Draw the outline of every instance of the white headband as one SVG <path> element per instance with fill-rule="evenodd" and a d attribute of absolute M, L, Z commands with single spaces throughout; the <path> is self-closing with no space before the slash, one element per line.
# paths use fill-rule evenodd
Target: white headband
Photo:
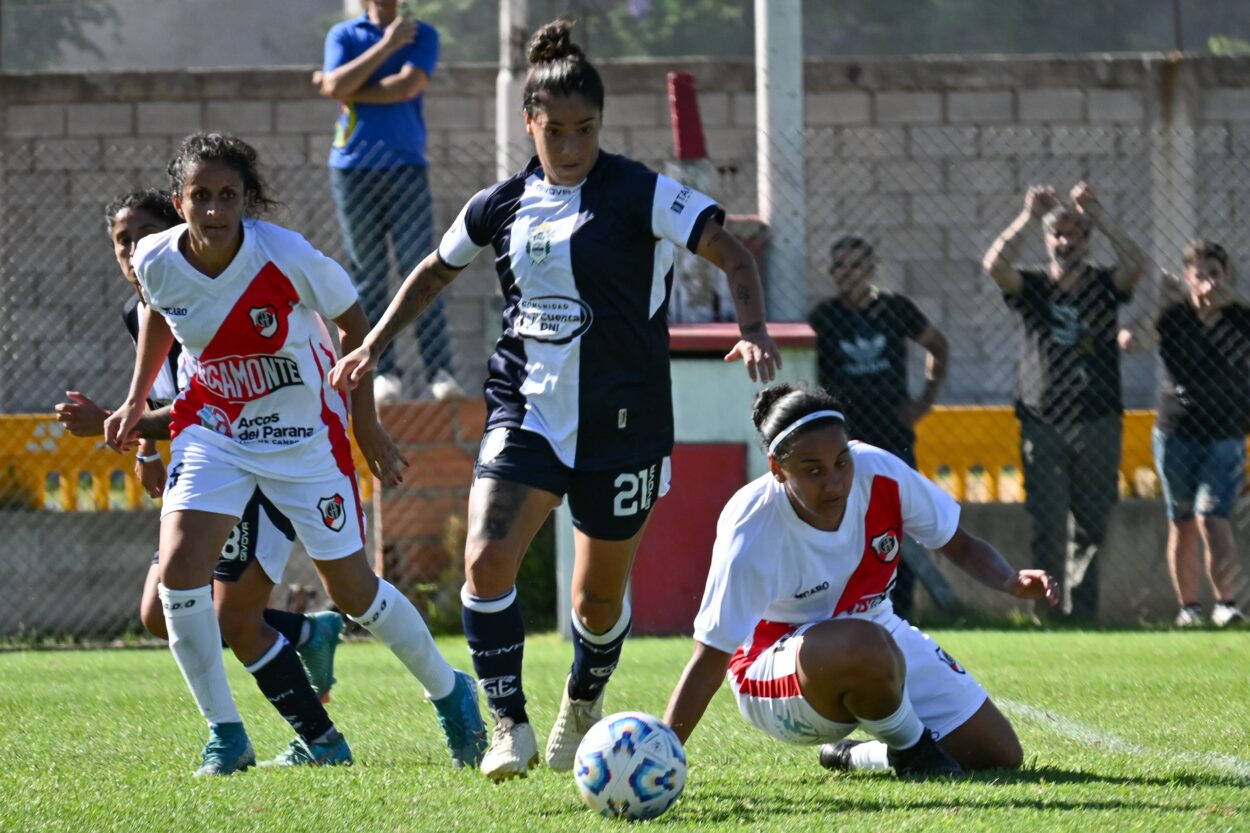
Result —
<path fill-rule="evenodd" d="M 798 419 L 776 435 L 769 445 L 768 450 L 769 456 L 774 455 L 777 448 L 787 437 L 799 428 L 815 420 L 826 418 L 833 418 L 845 422 L 845 417 L 840 411 L 832 410 L 821 410 L 806 415 Z"/>

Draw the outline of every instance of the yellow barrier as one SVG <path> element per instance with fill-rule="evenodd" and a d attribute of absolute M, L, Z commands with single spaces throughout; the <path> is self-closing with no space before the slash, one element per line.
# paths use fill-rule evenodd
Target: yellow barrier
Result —
<path fill-rule="evenodd" d="M 105 447 L 101 438 L 81 438 L 70 435 L 50 414 L 0 415 L 0 507 L 96 511 L 112 509 L 132 510 L 152 505 L 133 475 L 134 455 L 120 455 Z M 353 440 L 353 455 L 360 478 L 362 499 L 372 500 L 373 478 Z M 160 443 L 167 459 L 166 443 Z"/>
<path fill-rule="evenodd" d="M 918 467 L 923 473 L 941 484 L 957 499 L 978 502 L 1013 502 L 1022 500 L 1024 495 L 1020 450 L 1019 425 L 1011 406 L 984 407 L 965 406 L 961 407 L 937 407 L 917 425 L 917 446 Z M 1120 477 L 1121 495 L 1156 498 L 1160 492 L 1154 468 L 1151 435 L 1156 413 L 1151 410 L 1135 410 L 1125 412 Z"/>

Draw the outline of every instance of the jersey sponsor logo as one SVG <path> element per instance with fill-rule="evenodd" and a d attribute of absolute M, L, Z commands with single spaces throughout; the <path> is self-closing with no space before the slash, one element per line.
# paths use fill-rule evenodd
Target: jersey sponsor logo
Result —
<path fill-rule="evenodd" d="M 317 506 L 325 526 L 332 531 L 338 532 L 342 530 L 345 524 L 346 515 L 344 498 L 339 493 L 332 496 L 321 498 L 318 502 Z"/>
<path fill-rule="evenodd" d="M 553 235 L 554 231 L 551 225 L 547 223 L 543 223 L 531 229 L 525 248 L 526 253 L 535 264 L 541 264 L 548 258 L 551 252 Z"/>
<path fill-rule="evenodd" d="M 690 188 L 683 188 L 678 194 L 669 208 L 673 213 L 680 214 L 684 211 L 688 201 L 691 196 L 692 192 Z"/>
<path fill-rule="evenodd" d="M 276 308 L 270 305 L 259 307 L 254 307 L 249 310 L 249 316 L 258 334 L 265 338 L 272 338 L 278 332 L 278 314 Z"/>
<path fill-rule="evenodd" d="M 952 671 L 962 675 L 967 673 L 965 669 L 948 653 L 940 646 L 936 648 L 936 655 L 941 662 L 950 667 Z"/>
<path fill-rule="evenodd" d="M 161 309 L 161 313 L 165 316 L 170 317 L 184 317 L 188 315 L 188 308 L 184 307 L 170 307 Z"/>
<path fill-rule="evenodd" d="M 854 614 L 865 613 L 882 604 L 889 597 L 889 589 L 880 593 L 870 595 L 862 598 L 855 602 L 853 606 L 847 612 Z M 893 586 L 893 582 L 891 582 L 891 589 Z"/>
<path fill-rule="evenodd" d="M 803 599 L 811 596 L 817 593 L 829 590 L 830 584 L 827 580 L 823 582 L 793 595 L 795 599 Z"/>
<path fill-rule="evenodd" d="M 514 332 L 521 337 L 554 344 L 562 344 L 570 342 L 584 334 L 591 326 L 593 317 L 590 307 L 579 299 L 564 296 L 548 295 L 521 300 L 517 306 L 517 312 L 513 325 Z"/>
<path fill-rule="evenodd" d="M 316 433 L 312 426 L 280 426 L 281 414 L 275 413 L 254 417 L 250 419 L 245 417 L 239 419 L 236 424 L 236 439 L 242 443 L 261 441 L 281 445 L 289 445 L 311 437 Z"/>
<path fill-rule="evenodd" d="M 900 550 L 900 540 L 895 530 L 890 529 L 872 538 L 870 545 L 877 558 L 884 563 L 892 563 L 897 557 Z"/>
<path fill-rule="evenodd" d="M 232 437 L 231 420 L 224 410 L 214 405 L 204 404 L 197 414 L 202 426 L 223 436 Z"/>
<path fill-rule="evenodd" d="M 196 379 L 211 392 L 229 402 L 244 403 L 259 399 L 282 388 L 303 384 L 298 365 L 292 358 L 272 355 L 253 355 L 249 356 L 229 356 L 218 359 L 202 360 L 196 372 Z"/>

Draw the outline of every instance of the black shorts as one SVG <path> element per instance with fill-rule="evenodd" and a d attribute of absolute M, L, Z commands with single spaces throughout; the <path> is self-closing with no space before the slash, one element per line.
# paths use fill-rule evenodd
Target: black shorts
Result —
<path fill-rule="evenodd" d="M 275 584 L 279 582 L 296 535 L 293 523 L 257 488 L 225 544 L 213 574 L 214 579 L 227 582 L 237 582 L 252 562 L 257 560 Z"/>
<path fill-rule="evenodd" d="M 601 540 L 626 540 L 633 537 L 643 526 L 656 500 L 668 491 L 670 476 L 669 457 L 603 471 L 583 471 L 565 466 L 557 457 L 546 438 L 534 432 L 515 428 L 494 428 L 483 439 L 474 470 L 474 478 L 484 477 L 518 483 L 567 497 L 574 526 L 589 537 Z"/>

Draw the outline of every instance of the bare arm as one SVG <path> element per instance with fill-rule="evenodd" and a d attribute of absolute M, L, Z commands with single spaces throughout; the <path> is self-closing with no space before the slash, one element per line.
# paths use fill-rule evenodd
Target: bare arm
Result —
<path fill-rule="evenodd" d="M 105 442 L 116 450 L 121 450 L 146 409 L 146 398 L 160 371 L 161 366 L 165 362 L 174 339 L 173 334 L 163 316 L 154 312 L 145 306 L 140 311 L 136 362 L 128 395 L 122 406 L 105 420 L 104 426 Z"/>
<path fill-rule="evenodd" d="M 1139 247 L 1121 232 L 1108 217 L 1087 183 L 1082 182 L 1074 186 L 1071 195 L 1074 204 L 1079 211 L 1089 217 L 1095 229 L 1105 236 L 1117 259 L 1117 267 L 1113 277 L 1113 283 L 1119 291 L 1126 293 L 1132 290 L 1145 272 L 1146 257 Z"/>
<path fill-rule="evenodd" d="M 949 343 L 943 332 L 931 324 L 914 338 L 927 352 L 925 370 L 925 386 L 921 396 L 921 403 L 930 409 L 936 401 L 947 372 L 949 353 Z"/>
<path fill-rule="evenodd" d="M 724 678 L 731 655 L 695 640 L 694 652 L 672 694 L 664 716 L 664 722 L 670 726 L 684 744 L 691 735 Z"/>
<path fill-rule="evenodd" d="M 964 531 L 961 526 L 949 542 L 938 550 L 962 570 L 985 586 L 1001 591 L 1022 599 L 1036 599 L 1045 598 L 1052 606 L 1058 602 L 1058 585 L 1052 577 L 1040 570 L 1015 570 L 991 544 Z"/>
<path fill-rule="evenodd" d="M 983 259 L 983 269 L 998 285 L 1004 293 L 1014 294 L 1020 291 L 1023 280 L 1014 266 L 1024 234 L 1032 224 L 1058 203 L 1053 187 L 1034 185 L 1027 190 L 1023 209 L 992 243 Z"/>
<path fill-rule="evenodd" d="M 765 382 L 771 382 L 782 365 L 780 353 L 767 330 L 762 282 L 754 258 L 741 242 L 714 220 L 709 220 L 704 227 L 696 250 L 697 254 L 724 271 L 727 277 L 737 315 L 741 339 L 725 358 L 727 362 L 743 358 L 751 379 Z"/>
<path fill-rule="evenodd" d="M 416 37 L 417 29 L 415 23 L 406 21 L 401 17 L 396 17 L 386 28 L 381 39 L 360 55 L 336 68 L 321 73 L 317 83 L 321 96 L 342 101 L 351 100 L 388 57 L 411 42 Z"/>
<path fill-rule="evenodd" d="M 408 463 L 379 421 L 373 391 L 371 370 L 362 370 L 358 379 L 365 383 L 357 385 L 351 392 L 351 415 L 352 429 L 358 445 L 373 474 L 386 486 L 394 486 L 402 481 L 402 474 Z M 340 331 L 340 342 L 344 352 L 349 353 L 359 348 L 368 331 L 368 319 L 358 300 L 333 320 Z"/>
<path fill-rule="evenodd" d="M 383 78 L 376 83 L 361 87 L 345 98 L 357 103 L 384 104 L 398 103 L 411 100 L 422 94 L 428 83 L 429 77 L 421 68 L 406 64 L 399 72 Z"/>

